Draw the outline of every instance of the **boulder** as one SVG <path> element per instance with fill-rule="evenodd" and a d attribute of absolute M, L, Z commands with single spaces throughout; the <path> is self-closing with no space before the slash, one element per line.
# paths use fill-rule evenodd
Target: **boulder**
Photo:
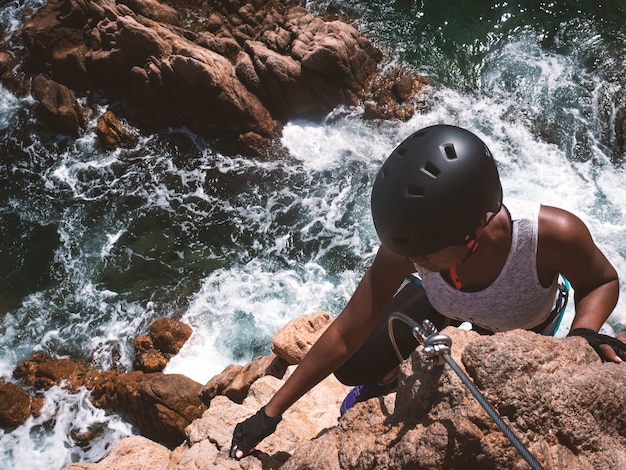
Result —
<path fill-rule="evenodd" d="M 289 364 L 283 359 L 273 355 L 263 356 L 257 358 L 244 366 L 232 364 L 228 366 L 219 374 L 213 377 L 203 388 L 201 392 L 201 399 L 208 407 L 212 399 L 218 395 L 222 395 L 237 403 L 241 403 L 246 398 L 251 384 L 261 377 L 268 375 L 279 378 L 283 377 Z"/>
<path fill-rule="evenodd" d="M 32 81 L 32 93 L 36 100 L 40 103 L 40 107 L 43 111 L 44 118 L 50 123 L 52 129 L 74 136 L 78 136 L 85 126 L 86 118 L 85 114 L 81 106 L 78 102 L 73 92 L 68 87 L 53 80 L 47 78 L 42 75 L 36 75 Z"/>
<path fill-rule="evenodd" d="M 230 364 L 222 372 L 211 379 L 203 388 L 201 394 L 203 402 L 208 406 L 217 395 L 222 395 L 237 403 L 242 403 L 245 398 L 252 383 L 264 376 L 271 376 L 282 379 L 289 365 L 298 364 L 311 347 L 332 321 L 332 318 L 328 312 L 320 311 L 312 315 L 304 315 L 289 322 L 272 336 L 272 350 L 275 354 L 259 357 L 245 365 Z"/>
<path fill-rule="evenodd" d="M 323 311 L 319 311 L 312 315 L 304 315 L 288 322 L 285 326 L 275 333 L 272 339 L 272 351 L 278 356 L 282 358 L 289 364 L 298 364 L 332 321 L 331 315 L 327 312 Z"/>
<path fill-rule="evenodd" d="M 14 378 L 29 386 L 39 389 L 48 389 L 55 385 L 59 385 L 63 382 L 66 387 L 74 391 L 80 387 L 81 379 L 86 371 L 85 367 L 72 359 L 66 358 L 56 358 L 44 353 L 35 353 L 28 359 L 18 364 L 13 373 Z"/>
<path fill-rule="evenodd" d="M 121 124 L 113 112 L 108 109 L 103 115 L 98 118 L 96 130 L 97 135 L 100 142 L 105 148 L 110 150 L 122 147 L 131 148 L 137 145 L 138 139 Z"/>
<path fill-rule="evenodd" d="M 581 338 L 558 339 L 520 330 L 485 337 L 473 332 L 449 328 L 443 331 L 453 339 L 452 356 L 535 458 L 546 468 L 620 468 L 626 461 L 626 417 L 621 411 L 626 403 L 626 369 L 622 364 L 602 363 L 591 347 Z M 331 468 L 423 468 L 428 469 L 459 468 L 525 468 L 525 461 L 454 372 L 445 365 L 426 369 L 421 366 L 419 352 L 414 354 L 403 365 L 394 413 L 390 415 L 378 399 L 359 404 L 345 414 L 339 426 L 302 447 L 289 459 L 283 469 L 316 468 L 319 449 L 324 448 L 330 452 L 339 465 Z"/>
<path fill-rule="evenodd" d="M 141 436 L 131 436 L 121 441 L 113 447 L 108 456 L 98 463 L 84 463 L 78 462 L 65 467 L 66 470 L 110 470 L 115 469 L 158 470 L 165 470 L 169 468 L 168 465 L 170 450 L 167 448 Z"/>
<path fill-rule="evenodd" d="M 255 381 L 250 387 L 248 395 L 242 404 L 235 403 L 224 396 L 215 397 L 201 419 L 196 420 L 187 429 L 187 443 L 180 454 L 179 469 L 202 468 L 278 468 L 283 464 L 295 449 L 336 425 L 339 418 L 339 407 L 343 398 L 349 389 L 331 376 L 310 391 L 285 413 L 283 422 L 279 424 L 275 433 L 260 443 L 254 453 L 238 462 L 231 460 L 228 456 L 234 428 L 237 423 L 252 415 L 271 398 L 285 381 L 271 376 L 264 376 Z M 211 455 L 211 466 L 207 467 L 202 466 Z M 286 376 L 294 369 L 292 365 Z"/>
<path fill-rule="evenodd" d="M 128 418 L 130 422 L 138 426 L 142 435 L 172 448 L 182 443 L 185 438 L 184 429 L 203 414 L 206 407 L 200 400 L 202 385 L 183 375 L 177 374 L 148 373 L 134 372 L 115 376 L 111 383 L 101 388 L 93 390 L 92 394 L 94 399 L 99 406 L 113 410 Z"/>
<path fill-rule="evenodd" d="M 28 392 L 22 388 L 10 382 L 7 383 L 0 381 L 0 427 L 5 428 L 10 428 L 18 426 L 26 421 L 31 414 L 31 398 Z"/>
<path fill-rule="evenodd" d="M 133 365 L 136 370 L 140 370 L 146 372 L 159 372 L 163 370 L 170 358 L 177 354 L 192 333 L 191 327 L 177 320 L 166 318 L 159 318 L 150 327 L 148 334 L 136 337 L 134 345 L 136 355 Z"/>

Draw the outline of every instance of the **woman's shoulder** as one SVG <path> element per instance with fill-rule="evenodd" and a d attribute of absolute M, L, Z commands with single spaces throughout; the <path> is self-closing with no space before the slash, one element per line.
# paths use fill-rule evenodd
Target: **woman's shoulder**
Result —
<path fill-rule="evenodd" d="M 586 238 L 589 234 L 588 228 L 580 218 L 571 212 L 558 207 L 547 205 L 541 205 L 539 216 L 539 234 L 541 238 L 552 240 L 558 243 L 562 243 L 568 241 L 572 241 L 582 236 Z"/>

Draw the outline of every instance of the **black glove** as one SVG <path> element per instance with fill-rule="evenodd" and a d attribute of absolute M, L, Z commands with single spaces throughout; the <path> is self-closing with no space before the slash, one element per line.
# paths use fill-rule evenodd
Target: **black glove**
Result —
<path fill-rule="evenodd" d="M 579 336 L 584 338 L 594 349 L 603 361 L 608 361 L 608 360 L 601 351 L 600 345 L 605 344 L 609 345 L 616 353 L 619 357 L 623 359 L 623 356 L 626 351 L 626 344 L 616 338 L 606 335 L 597 333 L 590 329 L 584 328 L 578 328 L 569 332 L 568 336 Z"/>
<path fill-rule="evenodd" d="M 277 426 L 282 419 L 282 416 L 270 417 L 266 415 L 263 406 L 256 414 L 237 424 L 234 431 L 229 457 L 238 459 L 242 457 L 237 458 L 236 453 L 239 450 L 243 451 L 243 456 L 247 455 L 260 441 L 274 432 Z"/>

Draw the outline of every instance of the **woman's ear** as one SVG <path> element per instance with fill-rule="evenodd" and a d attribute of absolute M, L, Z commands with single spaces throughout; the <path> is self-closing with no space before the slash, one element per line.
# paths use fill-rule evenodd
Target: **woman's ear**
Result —
<path fill-rule="evenodd" d="M 486 227 L 495 217 L 497 214 L 497 212 L 487 212 L 481 218 L 479 223 L 475 231 L 475 239 L 476 237 L 477 239 L 480 234 Z"/>

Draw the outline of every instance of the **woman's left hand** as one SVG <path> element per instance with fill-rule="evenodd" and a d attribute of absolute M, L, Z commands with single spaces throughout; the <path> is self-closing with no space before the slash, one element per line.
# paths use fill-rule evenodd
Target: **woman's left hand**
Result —
<path fill-rule="evenodd" d="M 578 328 L 569 332 L 568 336 L 579 336 L 584 338 L 591 345 L 601 358 L 604 361 L 609 361 L 617 363 L 621 363 L 626 357 L 626 343 L 608 335 L 600 334 L 591 329 L 583 328 Z"/>

